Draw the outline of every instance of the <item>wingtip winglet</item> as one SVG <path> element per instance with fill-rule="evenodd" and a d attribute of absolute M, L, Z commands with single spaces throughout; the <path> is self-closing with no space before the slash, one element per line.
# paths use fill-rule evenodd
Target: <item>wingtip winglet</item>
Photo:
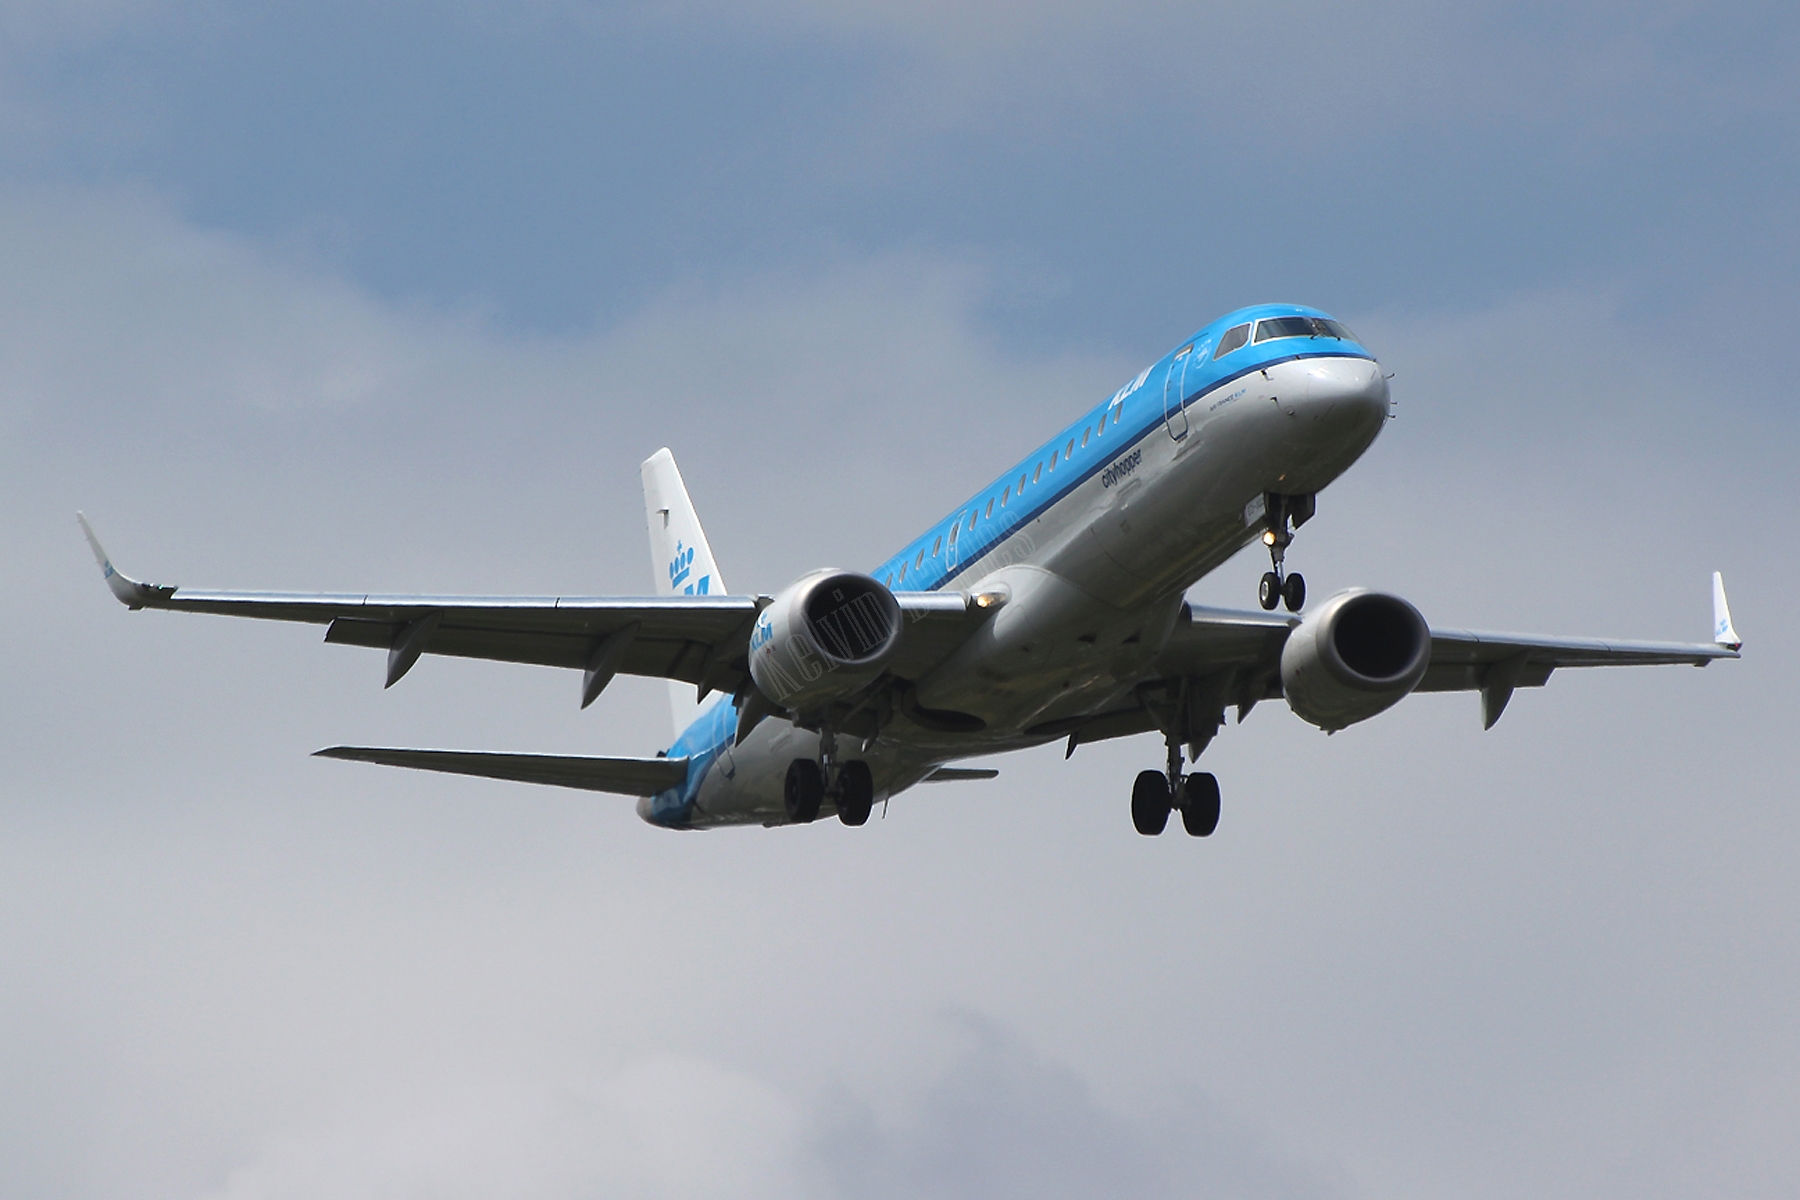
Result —
<path fill-rule="evenodd" d="M 1736 652 L 1741 649 L 1743 642 L 1733 627 L 1721 572 L 1715 571 L 1712 576 L 1713 592 L 1713 610 L 1714 642 Z"/>
<path fill-rule="evenodd" d="M 78 511 L 77 519 L 97 563 L 101 568 L 108 588 L 121 603 L 134 610 L 159 600 L 165 600 L 174 594 L 175 588 L 147 585 L 123 575 L 114 567 L 84 514 Z"/>

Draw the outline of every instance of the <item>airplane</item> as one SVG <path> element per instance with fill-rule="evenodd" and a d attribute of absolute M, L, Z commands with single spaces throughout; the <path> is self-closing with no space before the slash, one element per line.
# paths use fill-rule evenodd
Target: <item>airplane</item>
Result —
<path fill-rule="evenodd" d="M 878 805 L 922 782 L 994 778 L 997 769 L 953 766 L 957 761 L 1064 740 L 1067 756 L 1086 743 L 1156 732 L 1164 740 L 1164 765 L 1135 777 L 1129 811 L 1139 834 L 1160 835 L 1175 812 L 1189 835 L 1211 836 L 1220 820 L 1220 787 L 1211 772 L 1189 772 L 1234 709 L 1240 723 L 1258 703 L 1279 698 L 1300 718 L 1330 733 L 1379 715 L 1413 692 L 1476 691 L 1485 729 L 1494 727 L 1516 689 L 1542 686 L 1557 669 L 1626 664 L 1694 664 L 1740 655 L 1721 576 L 1714 572 L 1712 643 L 1655 643 L 1493 634 L 1430 626 L 1409 601 L 1383 592 L 1350 588 L 1307 608 L 1304 577 L 1286 569 L 1286 553 L 1323 491 L 1369 448 L 1392 415 L 1388 380 L 1374 354 L 1343 324 L 1316 308 L 1269 303 L 1216 319 L 1020 459 L 872 571 L 815 569 L 770 595 L 728 591 L 673 457 L 665 447 L 641 464 L 656 595 L 644 597 L 502 597 L 234 592 L 145 584 L 118 573 L 83 516 L 76 514 L 113 595 L 128 606 L 325 624 L 324 641 L 386 650 L 389 688 L 428 653 L 578 669 L 583 709 L 620 673 L 669 679 L 677 738 L 655 757 L 629 758 L 339 746 L 316 752 L 325 757 L 636 796 L 643 820 L 671 829 L 808 824 L 828 815 L 859 827 Z M 1184 597 L 1194 583 L 1257 542 L 1271 555 L 1254 611 L 1196 606 Z"/>

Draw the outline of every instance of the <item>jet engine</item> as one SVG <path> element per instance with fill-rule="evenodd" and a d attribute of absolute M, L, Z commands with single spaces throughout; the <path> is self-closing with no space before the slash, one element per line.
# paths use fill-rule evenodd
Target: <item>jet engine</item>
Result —
<path fill-rule="evenodd" d="M 901 633 L 900 609 L 892 593 L 877 580 L 862 574 L 828 569 L 807 574 L 781 591 L 759 615 L 750 637 L 749 671 L 760 692 L 780 708 L 800 712 L 822 703 L 849 698 L 876 679 L 897 644 Z"/>
<path fill-rule="evenodd" d="M 1358 589 L 1340 593 L 1306 615 L 1289 636 L 1281 655 L 1280 667 L 1285 697 L 1292 710 L 1301 718 L 1330 732 L 1379 714 L 1406 696 L 1419 684 L 1429 664 L 1431 643 L 1428 625 L 1411 603 L 1397 597 Z"/>

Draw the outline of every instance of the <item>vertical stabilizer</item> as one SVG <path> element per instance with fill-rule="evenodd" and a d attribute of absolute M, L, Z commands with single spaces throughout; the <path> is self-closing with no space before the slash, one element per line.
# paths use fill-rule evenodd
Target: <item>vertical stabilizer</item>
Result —
<path fill-rule="evenodd" d="M 1733 627 L 1721 573 L 1716 571 L 1713 574 L 1713 614 L 1715 643 L 1737 651 L 1742 645 L 1742 640 Z"/>
<path fill-rule="evenodd" d="M 656 595 L 663 596 L 724 594 L 726 590 L 672 453 L 665 447 L 643 462 L 641 468 Z M 671 710 L 677 736 L 690 724 L 699 709 L 692 685 L 670 681 Z"/>

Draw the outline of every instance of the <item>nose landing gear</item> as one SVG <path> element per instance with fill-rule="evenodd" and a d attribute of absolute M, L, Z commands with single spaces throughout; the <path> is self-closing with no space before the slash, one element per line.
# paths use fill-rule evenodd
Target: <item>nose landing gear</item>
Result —
<path fill-rule="evenodd" d="M 1289 522 L 1295 530 L 1312 516 L 1315 510 L 1315 498 L 1310 495 L 1287 495 L 1269 493 L 1264 497 L 1266 524 L 1263 540 L 1271 553 L 1272 569 L 1263 575 L 1259 584 L 1258 596 L 1260 605 L 1265 611 L 1273 611 L 1279 603 L 1296 614 L 1303 607 L 1306 594 L 1304 578 L 1298 573 L 1286 573 L 1284 569 L 1285 550 L 1294 537 Z"/>

